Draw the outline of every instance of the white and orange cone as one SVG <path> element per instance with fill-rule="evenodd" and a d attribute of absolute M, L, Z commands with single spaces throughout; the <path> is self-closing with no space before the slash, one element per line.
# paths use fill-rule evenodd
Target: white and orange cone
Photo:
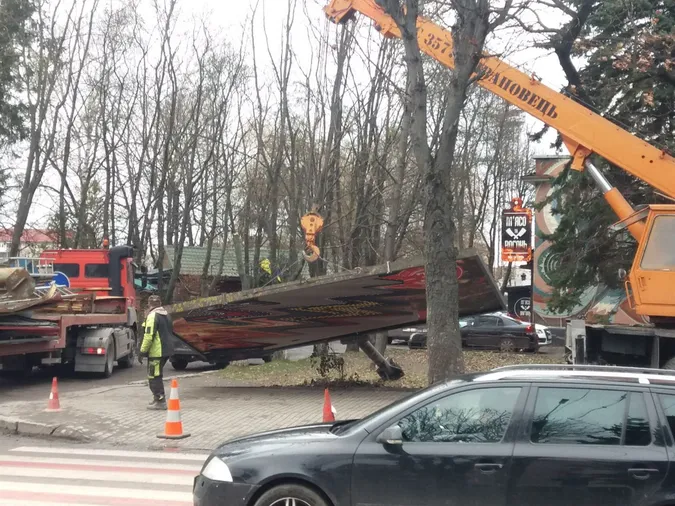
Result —
<path fill-rule="evenodd" d="M 45 411 L 50 412 L 56 412 L 61 411 L 58 392 L 58 388 L 57 377 L 53 377 L 51 391 L 49 396 L 48 405 Z"/>
<path fill-rule="evenodd" d="M 334 422 L 335 420 L 336 411 L 332 403 L 328 388 L 326 388 L 324 394 L 323 418 L 323 422 Z"/>
<path fill-rule="evenodd" d="M 183 429 L 180 412 L 180 403 L 178 391 L 178 383 L 176 378 L 172 379 L 170 395 L 167 404 L 167 416 L 165 424 L 164 434 L 157 435 L 158 438 L 169 439 L 179 439 L 186 438 L 191 435 L 187 433 L 183 433 Z"/>

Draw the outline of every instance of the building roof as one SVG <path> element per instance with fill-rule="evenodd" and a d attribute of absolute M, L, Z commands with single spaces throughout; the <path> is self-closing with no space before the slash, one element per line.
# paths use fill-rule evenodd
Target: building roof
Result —
<path fill-rule="evenodd" d="M 201 275 L 202 273 L 206 257 L 207 248 L 195 246 L 184 246 L 181 261 L 180 275 Z M 222 276 L 231 277 L 239 277 L 236 260 L 235 252 L 233 248 L 227 248 L 225 251 Z M 216 275 L 218 272 L 221 250 L 220 246 L 214 245 L 211 254 L 209 269 L 209 275 Z M 165 249 L 166 256 L 163 265 L 164 269 L 173 268 L 174 264 L 175 246 L 166 246 Z M 269 251 L 261 248 L 260 255 L 261 260 L 265 258 L 269 253 Z M 253 251 L 249 253 L 251 262 L 253 258 Z"/>
<path fill-rule="evenodd" d="M 21 243 L 53 243 L 57 241 L 57 236 L 56 232 L 45 229 L 24 229 L 21 238 Z M 14 228 L 4 228 L 0 230 L 0 242 L 11 242 Z"/>

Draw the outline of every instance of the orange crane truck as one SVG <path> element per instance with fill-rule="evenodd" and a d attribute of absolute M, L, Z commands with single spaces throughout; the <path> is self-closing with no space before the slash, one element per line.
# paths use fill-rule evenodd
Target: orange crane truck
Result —
<path fill-rule="evenodd" d="M 118 246 L 110 248 L 46 250 L 37 258 L 12 258 L 9 268 L 0 269 L 0 372 L 4 375 L 25 375 L 35 367 L 58 365 L 69 366 L 76 372 L 99 374 L 106 377 L 112 374 L 115 361 L 121 367 L 127 368 L 133 366 L 136 349 L 138 329 L 142 322 L 137 314 L 132 251 L 131 246 Z"/>
<path fill-rule="evenodd" d="M 591 325 L 585 322 L 569 322 L 567 332 L 568 345 L 573 349 L 573 362 L 606 363 L 644 367 L 675 369 L 675 212 L 675 205 L 647 204 L 635 209 L 591 161 L 591 155 L 597 155 L 649 184 L 667 198 L 675 199 L 675 160 L 671 155 L 628 132 L 605 118 L 495 57 L 486 55 L 481 61 L 475 75 L 478 84 L 558 131 L 572 156 L 572 168 L 589 174 L 619 219 L 615 229 L 627 229 L 639 244 L 630 272 L 625 280 L 626 296 L 632 307 L 645 321 L 645 325 Z M 401 32 L 396 23 L 375 0 L 333 0 L 323 9 L 328 18 L 335 23 L 342 23 L 355 17 L 357 12 L 373 20 L 375 28 L 385 37 L 401 39 Z M 420 50 L 449 68 L 454 68 L 452 33 L 422 16 L 417 19 L 417 34 Z"/>

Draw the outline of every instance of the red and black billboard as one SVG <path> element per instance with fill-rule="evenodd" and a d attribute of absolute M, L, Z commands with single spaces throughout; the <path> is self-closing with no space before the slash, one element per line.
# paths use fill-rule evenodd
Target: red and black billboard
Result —
<path fill-rule="evenodd" d="M 522 207 L 522 200 L 519 198 L 513 198 L 511 208 L 504 210 L 502 216 L 502 238 L 501 247 L 502 253 L 501 257 L 504 262 L 529 262 L 532 258 L 532 215 L 531 210 Z"/>
<path fill-rule="evenodd" d="M 363 268 L 358 272 L 348 272 L 175 304 L 167 309 L 173 321 L 175 335 L 203 355 L 232 359 L 248 352 L 276 350 L 337 339 L 349 335 L 362 334 L 426 321 L 426 283 L 424 263 L 421 259 L 405 259 L 378 266 Z M 505 309 L 505 302 L 489 271 L 479 256 L 473 252 L 460 253 L 456 267 L 459 288 L 458 308 L 460 317 Z"/>

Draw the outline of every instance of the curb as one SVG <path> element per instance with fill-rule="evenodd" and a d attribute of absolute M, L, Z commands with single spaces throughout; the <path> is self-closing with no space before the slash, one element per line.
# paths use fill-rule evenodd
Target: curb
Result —
<path fill-rule="evenodd" d="M 11 435 L 32 436 L 51 438 L 66 439 L 72 441 L 87 442 L 92 439 L 80 430 L 64 425 L 58 424 L 54 425 L 28 421 L 0 416 L 0 432 Z"/>
<path fill-rule="evenodd" d="M 201 371 L 192 373 L 180 374 L 175 374 L 171 376 L 164 376 L 164 382 L 169 382 L 175 379 L 179 380 L 201 376 L 205 375 L 212 374 L 219 372 L 221 370 L 209 370 L 205 371 Z M 128 382 L 125 386 L 130 386 L 147 385 L 148 379 L 143 379 L 141 380 L 136 380 Z"/>

